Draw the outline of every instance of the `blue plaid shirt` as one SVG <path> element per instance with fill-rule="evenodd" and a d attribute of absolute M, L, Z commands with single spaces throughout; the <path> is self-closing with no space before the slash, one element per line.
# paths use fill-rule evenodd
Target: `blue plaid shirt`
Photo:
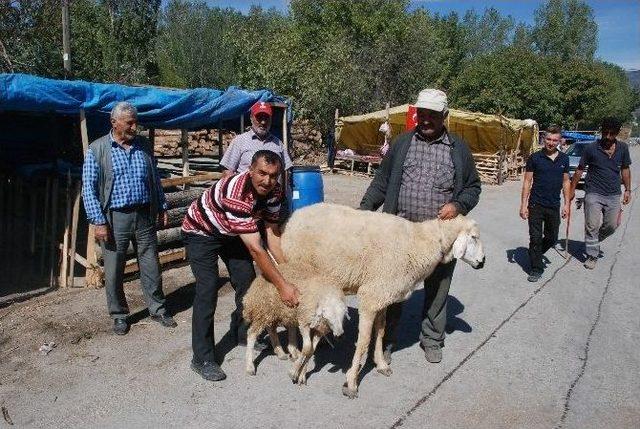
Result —
<path fill-rule="evenodd" d="M 115 142 L 110 132 L 109 136 L 112 145 L 113 187 L 109 207 L 115 209 L 135 205 L 150 203 L 150 191 L 148 187 L 148 173 L 144 152 L 135 144 L 127 151 Z M 106 224 L 106 220 L 99 201 L 99 171 L 100 167 L 92 151 L 88 150 L 83 167 L 83 196 L 85 209 L 89 223 L 97 225 Z M 156 186 L 158 194 L 158 206 L 164 210 L 168 209 L 158 174 L 156 174 L 157 180 Z"/>

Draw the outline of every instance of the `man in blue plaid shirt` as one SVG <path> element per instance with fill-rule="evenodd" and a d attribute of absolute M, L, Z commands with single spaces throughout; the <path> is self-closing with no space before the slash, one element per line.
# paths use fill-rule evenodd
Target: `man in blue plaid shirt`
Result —
<path fill-rule="evenodd" d="M 137 135 L 137 112 L 134 106 L 122 101 L 114 107 L 111 113 L 112 128 L 109 134 L 98 139 L 90 145 L 83 168 L 83 200 L 89 223 L 95 226 L 95 237 L 100 242 L 104 261 L 105 283 L 108 310 L 114 321 L 114 334 L 125 335 L 129 329 L 127 318 L 129 311 L 123 288 L 123 279 L 127 250 L 131 241 L 136 249 L 142 289 L 152 319 L 167 327 L 178 326 L 166 312 L 165 299 L 162 288 L 157 249 L 156 224 L 167 225 L 167 206 L 150 143 L 146 138 Z"/>

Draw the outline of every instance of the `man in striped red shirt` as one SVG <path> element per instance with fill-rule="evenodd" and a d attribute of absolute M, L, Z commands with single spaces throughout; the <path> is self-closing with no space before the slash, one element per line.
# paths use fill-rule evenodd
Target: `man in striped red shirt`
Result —
<path fill-rule="evenodd" d="M 277 288 L 283 302 L 291 307 L 297 305 L 299 294 L 297 288 L 280 274 L 264 246 L 260 231 L 264 225 L 264 243 L 277 263 L 286 261 L 280 245 L 280 231 L 278 223 L 282 193 L 278 178 L 282 170 L 282 162 L 278 154 L 267 150 L 261 150 L 254 153 L 249 171 L 221 179 L 191 204 L 183 222 L 182 230 L 189 261 L 196 280 L 196 288 L 193 306 L 192 327 L 192 346 L 193 350 L 192 369 L 206 379 L 212 381 L 222 381 L 226 376 L 215 360 L 213 318 L 216 306 L 219 279 L 218 266 L 218 255 L 222 258 L 228 269 L 231 283 L 235 290 L 236 309 L 232 316 L 232 335 L 236 336 L 239 344 L 246 343 L 246 325 L 242 320 L 242 300 L 255 275 L 253 260 L 257 263 L 262 275 Z"/>

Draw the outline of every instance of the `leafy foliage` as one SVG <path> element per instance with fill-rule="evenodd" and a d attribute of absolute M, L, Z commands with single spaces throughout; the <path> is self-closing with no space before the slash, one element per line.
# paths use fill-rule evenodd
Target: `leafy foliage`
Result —
<path fill-rule="evenodd" d="M 244 15 L 234 10 L 208 6 L 204 1 L 170 0 L 165 4 L 158 0 L 74 0 L 70 2 L 73 73 L 76 78 L 182 87 L 225 87 L 233 85 L 249 88 L 269 88 L 292 99 L 297 116 L 311 119 L 325 132 L 332 128 L 335 108 L 345 115 L 380 109 L 389 101 L 392 105 L 411 102 L 422 87 L 437 87 L 449 92 L 452 107 L 538 120 L 540 124 L 559 123 L 568 127 L 593 128 L 603 116 L 614 115 L 625 121 L 639 104 L 638 94 L 632 90 L 622 68 L 593 59 L 597 46 L 597 28 L 591 7 L 583 0 L 546 0 L 536 11 L 533 26 L 520 23 L 490 7 L 481 14 L 471 10 L 462 16 L 432 14 L 423 8 L 411 9 L 408 0 L 290 0 L 287 13 L 255 7 Z M 62 77 L 60 1 L 41 0 L 0 0 L 0 70 Z"/>

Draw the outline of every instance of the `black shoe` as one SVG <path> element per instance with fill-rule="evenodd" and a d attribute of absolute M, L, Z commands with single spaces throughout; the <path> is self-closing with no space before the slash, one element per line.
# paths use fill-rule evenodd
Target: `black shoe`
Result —
<path fill-rule="evenodd" d="M 442 351 L 440 346 L 438 345 L 434 345 L 430 346 L 425 346 L 424 348 L 424 352 L 426 360 L 431 363 L 437 363 L 441 362 L 442 358 Z"/>
<path fill-rule="evenodd" d="M 126 335 L 129 330 L 129 325 L 125 318 L 116 318 L 115 320 L 114 318 L 113 332 L 117 335 Z"/>
<path fill-rule="evenodd" d="M 191 369 L 195 372 L 201 376 L 206 380 L 211 381 L 221 381 L 226 379 L 226 375 L 219 365 L 214 362 L 207 361 L 199 363 L 192 359 L 191 364 Z"/>
<path fill-rule="evenodd" d="M 541 272 L 533 271 L 529 274 L 529 275 L 527 279 L 530 282 L 536 282 L 540 279 L 542 274 Z"/>
<path fill-rule="evenodd" d="M 160 314 L 158 315 L 152 315 L 150 316 L 151 320 L 155 321 L 161 324 L 162 326 L 172 328 L 177 327 L 177 323 L 175 321 L 172 317 L 165 314 Z"/>

